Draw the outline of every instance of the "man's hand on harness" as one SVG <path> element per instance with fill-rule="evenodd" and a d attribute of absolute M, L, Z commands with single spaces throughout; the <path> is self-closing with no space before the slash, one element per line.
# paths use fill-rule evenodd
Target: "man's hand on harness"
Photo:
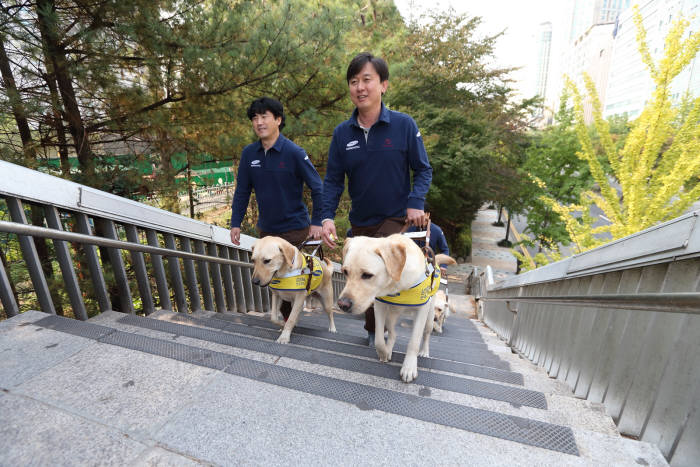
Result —
<path fill-rule="evenodd" d="M 315 240 L 320 239 L 322 234 L 322 226 L 312 225 L 310 225 L 310 227 L 308 237 Z"/>
<path fill-rule="evenodd" d="M 324 243 L 330 248 L 336 248 L 337 244 L 335 242 L 337 239 L 336 227 L 333 220 L 328 219 L 323 221 L 322 232 L 321 237 Z"/>
<path fill-rule="evenodd" d="M 428 220 L 428 216 L 426 216 L 426 213 L 422 210 L 417 209 L 407 208 L 407 212 L 406 223 L 410 225 L 413 225 L 420 228 L 424 228 L 427 224 Z"/>

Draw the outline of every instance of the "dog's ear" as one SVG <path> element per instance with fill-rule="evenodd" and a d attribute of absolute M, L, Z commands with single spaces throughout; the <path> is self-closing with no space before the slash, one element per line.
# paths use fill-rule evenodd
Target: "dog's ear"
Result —
<path fill-rule="evenodd" d="M 389 242 L 381 246 L 375 250 L 375 253 L 379 255 L 384 261 L 387 271 L 394 282 L 398 282 L 399 281 L 406 262 L 406 246 L 400 243 L 393 243 Z"/>
<path fill-rule="evenodd" d="M 353 239 L 350 237 L 346 237 L 346 240 L 345 238 L 342 254 L 343 258 L 345 257 L 349 248 L 350 242 Z"/>
<path fill-rule="evenodd" d="M 284 241 L 280 243 L 280 249 L 284 257 L 285 261 L 289 267 L 292 267 L 295 256 L 297 251 L 295 247 L 288 242 Z"/>

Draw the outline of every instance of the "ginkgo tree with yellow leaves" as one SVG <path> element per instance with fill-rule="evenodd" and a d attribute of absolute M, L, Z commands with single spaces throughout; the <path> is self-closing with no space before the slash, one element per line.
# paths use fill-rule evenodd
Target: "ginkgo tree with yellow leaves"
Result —
<path fill-rule="evenodd" d="M 683 39 L 690 22 L 681 18 L 674 22 L 666 38 L 664 56 L 657 62 L 653 61 L 646 42 L 646 34 L 639 11 L 635 6 L 634 19 L 637 29 L 637 42 L 642 59 L 649 70 L 655 86 L 653 94 L 639 117 L 632 123 L 631 130 L 622 148 L 617 150 L 611 137 L 608 122 L 602 118 L 601 105 L 591 78 L 584 74 L 586 89 L 593 106 L 594 126 L 600 138 L 600 146 L 609 164 L 609 168 L 601 162 L 583 118 L 583 97 L 569 77 L 565 81 L 573 99 L 577 135 L 582 148 L 576 155 L 588 163 L 598 190 L 587 190 L 582 193 L 578 204 L 564 205 L 547 195 L 540 198 L 562 217 L 575 248 L 579 252 L 591 249 L 609 241 L 598 235 L 607 232 L 616 240 L 678 216 L 700 198 L 700 97 L 696 96 L 683 105 L 674 104 L 671 98 L 671 85 L 673 80 L 694 58 L 700 48 L 700 32 L 692 32 Z M 597 205 L 611 222 L 607 225 L 594 227 L 595 218 L 589 214 L 592 204 Z M 611 180 L 618 181 L 621 193 L 611 184 Z"/>

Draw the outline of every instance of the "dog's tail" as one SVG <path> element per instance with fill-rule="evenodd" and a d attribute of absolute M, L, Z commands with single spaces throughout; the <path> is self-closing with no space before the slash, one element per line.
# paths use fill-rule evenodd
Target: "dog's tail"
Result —
<path fill-rule="evenodd" d="M 435 256 L 435 260 L 436 264 L 443 264 L 452 265 L 457 264 L 457 261 L 453 258 L 447 255 L 443 254 L 438 254 Z"/>

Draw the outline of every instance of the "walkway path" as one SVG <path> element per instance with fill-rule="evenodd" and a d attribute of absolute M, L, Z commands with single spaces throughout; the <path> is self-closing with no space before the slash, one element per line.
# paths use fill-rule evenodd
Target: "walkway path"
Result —
<path fill-rule="evenodd" d="M 498 220 L 498 212 L 494 209 L 481 209 L 478 213 L 476 218 L 472 223 L 472 255 L 471 264 L 477 267 L 484 268 L 490 264 L 494 272 L 494 279 L 497 281 L 511 275 L 515 274 L 517 266 L 516 259 L 512 253 L 510 248 L 501 247 L 496 244 L 505 237 L 505 226 L 501 227 L 491 225 Z M 509 239 L 514 242 L 513 231 L 509 237 Z"/>

